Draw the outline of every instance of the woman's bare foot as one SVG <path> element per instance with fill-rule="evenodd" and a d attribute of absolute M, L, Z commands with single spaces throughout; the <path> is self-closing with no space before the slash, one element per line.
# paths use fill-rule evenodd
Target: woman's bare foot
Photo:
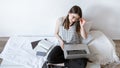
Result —
<path fill-rule="evenodd" d="M 89 59 L 88 58 L 88 62 L 93 63 L 93 61 Z"/>

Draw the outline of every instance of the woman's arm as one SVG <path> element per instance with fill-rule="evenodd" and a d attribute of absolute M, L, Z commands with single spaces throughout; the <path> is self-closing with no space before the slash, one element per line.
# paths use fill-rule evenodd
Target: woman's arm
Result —
<path fill-rule="evenodd" d="M 81 36 L 85 39 L 87 38 L 87 34 L 84 28 L 85 21 L 82 17 L 82 19 L 80 19 L 80 28 L 81 26 L 80 32 Z"/>
<path fill-rule="evenodd" d="M 61 48 L 63 49 L 64 47 L 64 43 L 62 39 L 60 37 L 58 33 L 59 33 L 59 29 L 60 23 L 58 20 L 56 23 L 55 32 L 55 36 L 58 40 L 60 43 Z"/>

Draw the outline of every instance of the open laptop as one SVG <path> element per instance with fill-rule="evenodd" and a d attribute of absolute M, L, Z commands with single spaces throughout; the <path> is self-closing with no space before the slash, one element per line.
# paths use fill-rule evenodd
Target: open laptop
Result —
<path fill-rule="evenodd" d="M 64 48 L 63 52 L 64 50 L 64 55 L 65 59 L 70 59 L 83 58 L 89 58 L 90 54 L 90 52 L 87 45 L 83 44 L 66 44 L 65 43 Z"/>

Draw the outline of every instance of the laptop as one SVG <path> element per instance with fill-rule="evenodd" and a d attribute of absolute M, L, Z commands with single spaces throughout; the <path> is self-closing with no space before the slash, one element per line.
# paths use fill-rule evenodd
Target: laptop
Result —
<path fill-rule="evenodd" d="M 64 47 L 63 52 L 64 50 L 64 55 L 65 59 L 71 59 L 84 58 L 89 58 L 90 54 L 90 52 L 87 45 L 83 44 L 65 44 Z"/>

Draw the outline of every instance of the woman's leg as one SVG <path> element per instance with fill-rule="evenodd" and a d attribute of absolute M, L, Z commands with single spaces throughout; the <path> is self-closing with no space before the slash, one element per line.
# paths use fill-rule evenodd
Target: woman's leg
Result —
<path fill-rule="evenodd" d="M 49 63 L 58 64 L 59 63 L 63 63 L 65 61 L 64 56 L 63 50 L 62 50 L 60 46 L 55 46 L 51 51 L 49 54 L 47 58 L 48 62 Z"/>
<path fill-rule="evenodd" d="M 65 63 L 66 67 L 71 68 L 86 68 L 88 59 L 84 58 L 79 58 L 81 59 L 70 59 Z"/>
<path fill-rule="evenodd" d="M 82 58 L 80 59 L 81 63 L 80 62 L 81 66 L 80 68 L 86 68 L 88 60 L 87 58 Z"/>

